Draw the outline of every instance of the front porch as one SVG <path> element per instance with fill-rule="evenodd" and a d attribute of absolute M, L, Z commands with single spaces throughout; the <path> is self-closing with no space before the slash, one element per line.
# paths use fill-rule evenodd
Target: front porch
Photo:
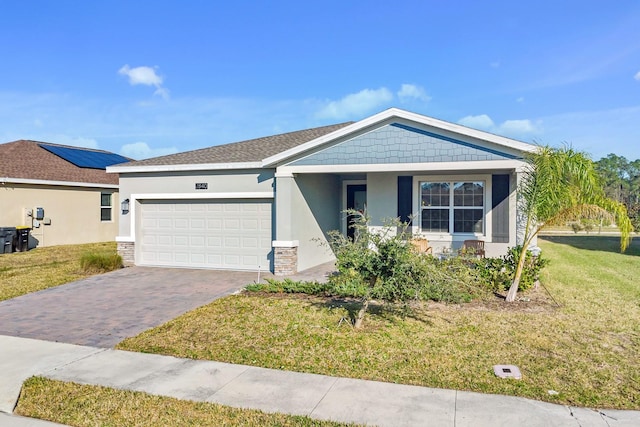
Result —
<path fill-rule="evenodd" d="M 288 276 L 335 260 L 327 242 L 327 232 L 339 229 L 345 236 L 350 234 L 345 210 L 350 209 L 366 212 L 372 228 L 382 228 L 392 219 L 397 218 L 410 223 L 409 230 L 413 236 L 427 238 L 435 254 L 458 252 L 465 240 L 484 240 L 487 258 L 504 255 L 509 247 L 516 245 L 517 227 L 516 202 L 517 172 L 514 168 L 497 170 L 451 171 L 433 173 L 423 170 L 394 172 L 340 173 L 276 173 L 275 209 L 274 273 Z"/>

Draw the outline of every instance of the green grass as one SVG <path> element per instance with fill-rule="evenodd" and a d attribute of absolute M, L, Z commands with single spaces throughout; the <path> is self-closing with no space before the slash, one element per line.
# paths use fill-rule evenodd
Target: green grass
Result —
<path fill-rule="evenodd" d="M 329 427 L 353 425 L 333 422 L 313 420 L 307 417 L 278 414 L 268 414 L 257 410 L 237 409 L 215 404 L 180 400 L 171 398 L 150 395 L 145 393 L 56 381 L 39 377 L 34 377 L 27 380 L 23 386 L 18 404 L 15 410 L 17 414 L 80 427 L 87 426 L 179 426 L 245 426 L 250 427 L 273 426 L 308 426 Z"/>
<path fill-rule="evenodd" d="M 362 330 L 354 330 L 346 321 L 357 307 L 343 301 L 288 295 L 243 294 L 224 298 L 122 342 L 117 348 L 330 375 L 518 396 L 580 406 L 640 409 L 640 281 L 640 245 L 635 241 L 627 254 L 615 253 L 617 239 L 598 237 L 554 237 L 539 243 L 551 264 L 542 274 L 545 287 L 528 293 L 522 300 L 509 305 L 498 299 L 459 305 L 427 304 L 417 308 L 411 316 L 404 318 L 397 313 L 374 307 Z M 523 380 L 496 379 L 492 369 L 494 364 L 516 364 L 523 371 Z"/>
<path fill-rule="evenodd" d="M 121 256 L 116 253 L 98 253 L 90 252 L 82 255 L 80 262 L 80 266 L 85 272 L 92 273 L 102 273 L 112 271 L 123 267 Z"/>
<path fill-rule="evenodd" d="M 67 245 L 37 248 L 27 251 L 0 255 L 0 301 L 78 280 L 94 274 L 99 271 L 91 270 L 85 271 L 81 266 L 81 258 L 86 254 L 93 254 L 99 257 L 106 257 L 113 256 L 117 250 L 115 242 L 75 245 Z"/>

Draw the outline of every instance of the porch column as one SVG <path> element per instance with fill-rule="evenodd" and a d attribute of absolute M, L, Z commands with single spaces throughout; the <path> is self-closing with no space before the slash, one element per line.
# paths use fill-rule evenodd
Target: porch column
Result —
<path fill-rule="evenodd" d="M 292 195 L 296 184 L 293 174 L 287 173 L 276 172 L 275 177 L 275 239 L 272 243 L 274 259 L 274 274 L 277 276 L 285 276 L 297 273 L 297 250 L 299 245 L 298 241 L 294 240 L 293 231 L 293 216 Z"/>

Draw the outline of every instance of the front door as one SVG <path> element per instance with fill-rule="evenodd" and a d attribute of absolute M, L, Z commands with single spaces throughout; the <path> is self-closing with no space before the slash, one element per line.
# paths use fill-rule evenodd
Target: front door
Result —
<path fill-rule="evenodd" d="M 364 214 L 366 210 L 366 201 L 367 197 L 366 192 L 366 184 L 356 184 L 352 185 L 347 185 L 347 203 L 346 210 L 354 210 Z M 355 215 L 348 215 L 347 220 L 347 235 L 350 239 L 354 239 L 354 231 L 353 224 L 355 220 Z"/>

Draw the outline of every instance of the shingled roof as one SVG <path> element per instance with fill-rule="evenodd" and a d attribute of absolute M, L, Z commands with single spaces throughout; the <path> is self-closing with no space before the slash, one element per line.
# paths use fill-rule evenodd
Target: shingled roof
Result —
<path fill-rule="evenodd" d="M 20 179 L 99 184 L 118 185 L 118 174 L 107 174 L 105 170 L 79 167 L 51 152 L 41 147 L 41 145 L 70 148 L 94 152 L 112 154 L 106 151 L 84 148 L 72 147 L 56 144 L 27 140 L 20 140 L 12 142 L 0 144 L 0 181 L 8 179 Z"/>
<path fill-rule="evenodd" d="M 349 125 L 354 122 L 343 123 L 297 131 L 217 146 L 137 161 L 122 164 L 117 166 L 148 166 L 171 165 L 206 164 L 257 162 L 269 157 L 280 153 Z"/>

